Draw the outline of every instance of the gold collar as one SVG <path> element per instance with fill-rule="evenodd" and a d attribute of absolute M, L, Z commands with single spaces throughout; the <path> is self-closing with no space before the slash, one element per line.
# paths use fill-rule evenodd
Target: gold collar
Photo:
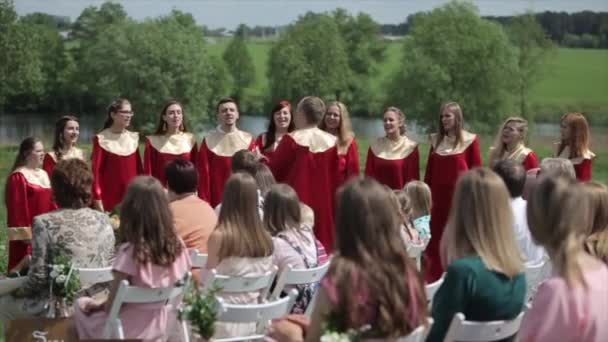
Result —
<path fill-rule="evenodd" d="M 309 147 L 310 152 L 316 153 L 324 152 L 337 145 L 336 144 L 337 138 L 334 136 L 316 127 L 312 127 L 295 131 L 289 134 L 299 146 Z"/>
<path fill-rule="evenodd" d="M 390 160 L 398 160 L 403 159 L 410 155 L 417 146 L 417 143 L 411 140 L 405 136 L 401 136 L 398 141 L 393 141 L 386 137 L 382 137 L 378 138 L 374 141 L 370 147 L 375 156 L 383 159 Z"/>
<path fill-rule="evenodd" d="M 43 188 L 50 189 L 51 187 L 50 181 L 47 172 L 40 168 L 34 169 L 25 167 L 21 167 L 16 169 L 13 173 L 21 173 L 25 178 L 28 183 L 38 186 Z"/>
<path fill-rule="evenodd" d="M 569 159 L 572 163 L 572 164 L 577 165 L 581 163 L 586 159 L 593 160 L 596 156 L 593 152 L 587 149 L 583 151 L 582 156 L 580 157 L 573 158 L 569 158 L 570 154 L 570 147 L 568 146 L 567 145 L 559 155 L 558 157 L 561 158 Z"/>
<path fill-rule="evenodd" d="M 110 131 L 110 129 L 105 129 L 97 134 L 98 139 L 100 147 L 105 150 L 111 153 L 121 156 L 128 156 L 136 152 L 138 148 L 139 134 L 136 132 L 126 131 L 122 133 L 117 134 Z"/>
<path fill-rule="evenodd" d="M 445 136 L 443 140 L 437 146 L 437 141 L 439 137 L 438 133 L 431 134 L 431 143 L 434 148 L 434 152 L 440 155 L 453 155 L 462 153 L 472 144 L 476 137 L 476 135 L 463 130 L 461 132 L 463 139 L 456 147 L 454 147 L 455 137 Z"/>
<path fill-rule="evenodd" d="M 169 136 L 165 135 L 152 135 L 147 137 L 151 145 L 158 151 L 162 153 L 170 154 L 175 155 L 179 155 L 191 152 L 192 148 L 196 144 L 196 140 L 193 134 L 185 132 L 180 132 Z"/>
<path fill-rule="evenodd" d="M 246 132 L 239 130 L 238 129 L 232 132 L 226 133 L 218 129 L 218 130 L 208 135 L 204 139 L 209 150 L 219 156 L 232 157 L 238 150 L 248 149 L 253 139 L 252 135 Z"/>
<path fill-rule="evenodd" d="M 521 143 L 511 152 L 510 152 L 505 149 L 502 156 L 501 156 L 500 160 L 504 160 L 509 159 L 513 160 L 519 163 L 523 163 L 523 162 L 528 155 L 532 152 L 532 150 L 528 148 L 522 143 Z"/>
<path fill-rule="evenodd" d="M 79 159 L 84 160 L 84 156 L 83 152 L 80 148 L 76 147 L 71 147 L 68 151 L 61 155 L 63 160 L 70 159 Z M 53 151 L 48 152 L 48 153 L 55 162 L 58 162 L 56 155 L 57 154 Z"/>

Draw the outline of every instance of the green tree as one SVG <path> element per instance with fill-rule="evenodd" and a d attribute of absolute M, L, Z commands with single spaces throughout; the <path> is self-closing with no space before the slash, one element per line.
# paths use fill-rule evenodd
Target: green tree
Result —
<path fill-rule="evenodd" d="M 512 43 L 516 48 L 517 63 L 518 67 L 517 72 L 517 93 L 520 115 L 529 119 L 533 119 L 530 109 L 529 97 L 531 88 L 542 78 L 544 72 L 543 67 L 547 59 L 554 51 L 554 45 L 541 25 L 533 14 L 527 14 L 514 17 L 508 27 L 508 32 Z"/>
<path fill-rule="evenodd" d="M 515 54 L 507 36 L 499 24 L 482 19 L 473 4 L 458 2 L 451 2 L 415 19 L 412 32 L 403 43 L 403 56 L 400 69 L 396 74 L 389 90 L 393 103 L 402 106 L 410 118 L 414 118 L 421 124 L 429 128 L 436 122 L 437 112 L 443 101 L 456 101 L 460 103 L 466 116 L 467 123 L 476 125 L 477 130 L 490 130 L 505 115 L 511 112 L 517 67 Z"/>
<path fill-rule="evenodd" d="M 224 52 L 222 57 L 231 76 L 232 84 L 232 96 L 241 102 L 244 102 L 243 96 L 245 92 L 245 89 L 252 85 L 255 81 L 255 67 L 253 61 L 246 44 L 247 26 L 242 24 L 237 29 L 234 36 Z"/>
<path fill-rule="evenodd" d="M 271 49 L 269 56 L 269 64 L 268 75 L 270 86 L 271 100 L 289 99 L 294 101 L 303 96 L 312 95 L 336 98 L 345 87 L 350 76 L 350 70 L 345 46 L 337 25 L 332 17 L 322 14 L 314 14 L 308 13 L 302 17 L 294 24 L 288 27 Z"/>

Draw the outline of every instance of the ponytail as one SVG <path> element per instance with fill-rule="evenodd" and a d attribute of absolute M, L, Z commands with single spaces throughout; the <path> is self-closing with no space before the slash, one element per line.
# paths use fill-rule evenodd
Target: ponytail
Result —
<path fill-rule="evenodd" d="M 563 242 L 561 247 L 554 251 L 552 260 L 554 269 L 564 278 L 567 284 L 571 287 L 580 282 L 586 287 L 587 285 L 583 277 L 583 273 L 581 268 L 577 261 L 577 257 L 581 251 L 582 243 L 576 238 L 575 234 L 570 234 Z"/>

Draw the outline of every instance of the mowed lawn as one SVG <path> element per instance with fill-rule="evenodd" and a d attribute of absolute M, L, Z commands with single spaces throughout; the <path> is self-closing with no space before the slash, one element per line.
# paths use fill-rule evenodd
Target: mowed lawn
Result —
<path fill-rule="evenodd" d="M 17 146 L 0 146 L 0 187 L 2 190 L 0 197 L 2 203 L 0 211 L 0 274 L 6 271 L 7 259 L 6 220 L 6 212 L 4 202 L 4 194 L 5 182 L 17 150 Z M 594 162 L 593 167 L 593 171 L 594 179 L 608 183 L 608 149 L 604 148 L 608 145 L 608 136 L 602 136 L 600 137 L 594 137 L 594 142 L 597 142 L 595 151 L 598 157 Z M 552 145 L 550 141 L 533 141 L 529 145 L 534 149 L 541 159 L 552 155 Z M 359 151 L 361 166 L 361 171 L 363 174 L 369 145 L 369 140 L 365 139 L 358 139 Z M 421 171 L 421 176 L 423 179 L 429 150 L 428 144 L 422 143 L 419 147 L 420 151 Z M 484 137 L 481 140 L 484 161 L 487 162 L 489 148 L 491 141 L 491 137 Z M 90 145 L 81 146 L 85 151 L 85 155 L 89 155 L 91 147 Z M 600 149 L 599 146 L 605 147 Z"/>

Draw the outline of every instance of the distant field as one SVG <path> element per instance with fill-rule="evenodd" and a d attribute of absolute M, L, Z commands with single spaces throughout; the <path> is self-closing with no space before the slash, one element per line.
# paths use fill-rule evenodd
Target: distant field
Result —
<path fill-rule="evenodd" d="M 579 110 L 588 112 L 601 113 L 608 117 L 608 54 L 608 50 L 592 50 L 559 48 L 545 66 L 545 76 L 533 89 L 531 93 L 531 101 L 540 115 L 549 112 L 562 112 L 566 110 Z M 257 75 L 255 84 L 249 92 L 261 95 L 268 91 L 267 70 L 267 61 L 272 42 L 268 41 L 252 41 L 248 43 L 249 50 L 253 57 Z M 384 84 L 399 67 L 401 62 L 402 46 L 401 42 L 392 42 L 387 45 L 386 59 L 378 68 L 377 72 L 371 81 L 375 92 L 380 94 Z M 221 56 L 228 42 L 224 39 L 217 43 L 209 45 L 209 52 L 213 55 Z M 608 118 L 607 119 L 601 122 L 608 122 Z"/>

